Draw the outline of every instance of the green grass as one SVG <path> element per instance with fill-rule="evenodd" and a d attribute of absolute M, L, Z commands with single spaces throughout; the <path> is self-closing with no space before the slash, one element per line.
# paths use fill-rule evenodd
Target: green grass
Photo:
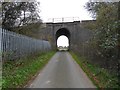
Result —
<path fill-rule="evenodd" d="M 96 86 L 98 88 L 120 88 L 118 85 L 118 77 L 112 73 L 113 74 L 110 73 L 106 70 L 90 63 L 87 61 L 88 60 L 84 58 L 86 57 L 81 57 L 72 52 L 70 52 L 75 61 L 78 63 L 83 70 L 88 76 L 91 80 Z"/>
<path fill-rule="evenodd" d="M 45 66 L 45 65 L 54 54 L 56 52 L 52 51 L 47 53 L 37 55 L 35 56 L 31 56 L 20 60 L 12 61 L 5 62 L 3 65 L 3 71 L 2 84 L 2 88 L 17 88 L 21 87 L 20 88 L 25 86 L 32 77 Z"/>

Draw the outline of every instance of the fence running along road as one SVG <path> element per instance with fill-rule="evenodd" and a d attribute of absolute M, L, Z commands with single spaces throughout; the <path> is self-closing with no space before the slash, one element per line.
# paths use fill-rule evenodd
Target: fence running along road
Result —
<path fill-rule="evenodd" d="M 24 56 L 25 56 L 36 53 L 42 52 L 46 52 L 50 50 L 51 48 L 51 46 L 49 42 L 44 40 L 40 40 L 32 38 L 29 37 L 24 35 L 18 34 L 14 32 L 8 31 L 1 28 L 0 31 L 0 44 L 1 42 L 0 46 L 0 50 L 2 53 L 2 60 L 12 60 L 23 57 Z"/>

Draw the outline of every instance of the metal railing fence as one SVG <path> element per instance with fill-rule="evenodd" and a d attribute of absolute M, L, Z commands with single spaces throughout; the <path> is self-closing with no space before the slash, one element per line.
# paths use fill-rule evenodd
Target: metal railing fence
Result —
<path fill-rule="evenodd" d="M 50 50 L 51 48 L 51 46 L 49 42 L 47 41 L 35 39 L 24 35 L 18 34 L 17 33 L 2 29 L 0 29 L 0 50 L 2 54 L 2 60 L 12 60 L 26 56 L 31 54 L 46 52 Z"/>

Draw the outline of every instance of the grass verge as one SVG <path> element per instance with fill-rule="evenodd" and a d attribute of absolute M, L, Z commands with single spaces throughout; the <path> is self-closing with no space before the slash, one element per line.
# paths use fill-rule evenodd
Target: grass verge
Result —
<path fill-rule="evenodd" d="M 118 77 L 116 75 L 112 74 L 111 74 L 106 70 L 90 63 L 84 58 L 86 57 L 81 57 L 76 55 L 75 53 L 71 52 L 70 52 L 75 61 L 78 63 L 83 70 L 88 76 L 95 85 L 96 85 L 98 89 L 101 88 L 120 88 L 118 85 Z"/>
<path fill-rule="evenodd" d="M 20 60 L 12 61 L 5 62 L 3 65 L 3 70 L 2 74 L 3 72 L 2 83 L 2 88 L 19 88 L 24 87 L 27 83 L 39 70 L 43 68 L 44 65 L 45 67 L 45 65 L 54 54 L 56 52 L 52 51 L 51 52 L 45 53 L 40 54 L 35 56 L 31 56 Z"/>

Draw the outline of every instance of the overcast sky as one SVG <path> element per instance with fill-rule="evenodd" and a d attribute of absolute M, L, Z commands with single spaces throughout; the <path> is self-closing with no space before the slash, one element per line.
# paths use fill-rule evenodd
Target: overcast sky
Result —
<path fill-rule="evenodd" d="M 59 37 L 57 41 L 57 45 L 58 47 L 61 46 L 69 46 L 69 41 L 67 37 L 63 35 Z"/>
<path fill-rule="evenodd" d="M 89 14 L 88 12 L 84 7 L 85 3 L 89 1 L 90 0 L 36 0 L 40 2 L 40 11 L 41 11 L 40 15 L 44 22 L 45 22 L 49 21 L 48 22 L 52 20 L 52 18 L 58 18 L 67 17 L 67 19 L 64 19 L 67 21 L 69 19 L 73 19 L 68 17 L 75 17 L 75 21 L 76 19 L 85 20 L 92 19 Z M 59 22 L 59 19 L 55 19 L 58 20 Z"/>

